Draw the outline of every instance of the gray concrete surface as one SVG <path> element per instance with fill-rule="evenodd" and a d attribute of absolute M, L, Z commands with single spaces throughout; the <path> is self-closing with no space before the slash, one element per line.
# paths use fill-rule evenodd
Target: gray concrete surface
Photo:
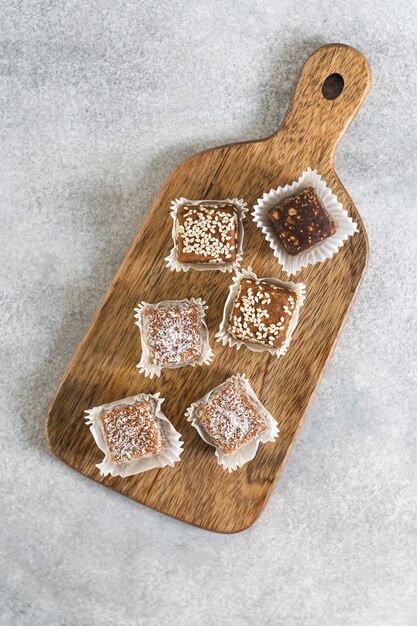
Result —
<path fill-rule="evenodd" d="M 1 136 L 0 221 L 1 326 L 0 621 L 1 626 L 217 624 L 231 626 L 413 626 L 417 624 L 416 232 L 417 12 L 413 1 L 314 0 L 309 2 L 146 0 L 70 0 L 59 2 L 11 0 L 1 2 L 0 65 Z M 183 157 L 213 145 L 269 135 L 281 121 L 303 60 L 319 45 L 337 40 L 358 47 L 369 59 L 373 72 L 373 91 L 340 145 L 336 162 L 338 173 L 357 204 L 367 226 L 372 251 L 368 274 L 283 476 L 265 512 L 255 527 L 236 536 L 216 536 L 165 518 L 95 484 L 62 465 L 46 448 L 43 433 L 45 411 L 64 369 L 166 175 Z"/>

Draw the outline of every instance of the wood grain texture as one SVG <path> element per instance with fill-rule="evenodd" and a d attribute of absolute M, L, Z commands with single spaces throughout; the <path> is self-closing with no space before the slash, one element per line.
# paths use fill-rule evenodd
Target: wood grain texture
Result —
<path fill-rule="evenodd" d="M 47 440 L 52 451 L 68 465 L 110 488 L 168 515 L 209 530 L 227 533 L 240 531 L 252 525 L 263 509 L 290 452 L 314 391 L 318 384 L 366 268 L 368 247 L 365 229 L 353 203 L 334 171 L 333 160 L 336 146 L 365 98 L 371 84 L 370 71 L 366 60 L 357 50 L 335 43 L 316 50 L 305 63 L 284 123 L 274 135 L 264 140 L 223 146 L 194 155 L 179 165 L 166 181 L 74 356 L 52 402 L 46 425 Z M 333 259 L 303 270 L 295 278 L 307 285 L 307 297 L 289 350 L 283 358 L 224 347 L 214 341 L 232 275 L 213 272 L 174 273 L 165 268 L 164 258 L 172 247 L 169 209 L 171 200 L 181 196 L 196 199 L 244 198 L 251 207 L 266 190 L 294 181 L 308 166 L 316 168 L 359 226 L 359 233 L 350 239 Z M 166 398 L 163 410 L 186 441 L 182 461 L 174 468 L 166 468 L 127 478 L 101 478 L 95 465 L 103 458 L 82 418 L 85 409 L 138 393 L 156 391 Z M 281 433 L 275 444 L 261 445 L 255 459 L 236 472 L 228 474 L 217 464 L 212 448 L 205 444 L 183 416 L 187 406 L 236 372 L 247 374 L 255 391 L 270 412 L 278 419 Z M 140 300 L 152 302 L 201 296 L 209 305 L 207 319 L 214 359 L 210 366 L 164 370 L 161 377 L 151 381 L 139 373 L 135 366 L 140 356 L 140 338 L 133 316 L 133 309 Z M 245 223 L 244 267 L 251 266 L 258 275 L 289 279 L 280 269 L 266 241 L 249 216 Z M 339 73 L 344 78 L 344 89 L 336 100 L 325 100 L 321 90 L 324 81 L 331 73 Z"/>

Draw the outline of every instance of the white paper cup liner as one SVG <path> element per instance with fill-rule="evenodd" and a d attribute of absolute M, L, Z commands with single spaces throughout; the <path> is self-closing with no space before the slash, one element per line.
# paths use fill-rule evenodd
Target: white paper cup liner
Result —
<path fill-rule="evenodd" d="M 279 357 L 285 354 L 289 347 L 292 335 L 297 325 L 299 317 L 300 310 L 305 300 L 305 285 L 301 283 L 285 282 L 278 279 L 269 277 L 265 278 L 259 278 L 253 273 L 250 267 L 247 270 L 243 268 L 240 272 L 236 272 L 229 290 L 229 294 L 225 303 L 222 320 L 218 331 L 215 338 L 223 344 L 238 349 L 243 346 L 256 353 L 267 351 L 272 355 Z M 281 346 L 278 348 L 262 344 L 246 342 L 233 336 L 228 332 L 227 328 L 232 308 L 240 287 L 240 283 L 243 278 L 250 278 L 261 281 L 266 281 L 280 288 L 291 290 L 297 294 L 297 299 L 295 308 L 286 333 L 285 339 Z"/>
<path fill-rule="evenodd" d="M 187 410 L 185 414 L 186 418 L 197 431 L 202 439 L 207 443 L 215 448 L 215 455 L 220 465 L 229 472 L 231 472 L 241 467 L 255 457 L 260 443 L 274 442 L 279 433 L 277 422 L 261 403 L 252 388 L 246 376 L 241 374 L 236 374 L 231 377 L 215 388 L 210 391 L 199 400 L 192 404 Z M 230 381 L 240 381 L 244 386 L 245 390 L 254 402 L 260 413 L 268 419 L 270 425 L 268 429 L 258 436 L 254 438 L 229 455 L 225 455 L 217 448 L 212 439 L 196 416 L 195 412 L 197 407 L 208 402 L 212 395 L 222 390 Z"/>
<path fill-rule="evenodd" d="M 141 334 L 142 354 L 139 362 L 136 367 L 147 377 L 153 378 L 155 376 L 161 376 L 161 369 L 174 369 L 189 365 L 193 367 L 197 365 L 209 364 L 214 356 L 209 344 L 209 334 L 205 319 L 205 312 L 208 308 L 204 301 L 199 298 L 192 298 L 179 301 L 172 300 L 151 304 L 142 301 L 135 310 L 136 325 L 138 326 Z M 147 308 L 157 308 L 161 306 L 177 306 L 182 304 L 195 305 L 199 311 L 202 326 L 203 344 L 201 359 L 195 360 L 191 360 L 175 364 L 154 364 L 150 362 L 149 355 L 149 350 L 146 339 L 146 328 L 145 330 L 143 311 Z"/>
<path fill-rule="evenodd" d="M 252 217 L 265 236 L 275 256 L 285 272 L 290 275 L 296 274 L 303 268 L 315 263 L 322 262 L 336 254 L 348 238 L 358 231 L 357 225 L 343 208 L 342 204 L 338 201 L 336 196 L 317 172 L 309 168 L 301 174 L 297 181 L 283 187 L 279 187 L 263 194 L 262 198 L 258 200 L 252 213 Z M 313 187 L 323 206 L 335 224 L 336 232 L 319 244 L 312 248 L 295 256 L 288 254 L 280 240 L 268 216 L 268 211 L 286 198 L 303 190 L 308 187 Z"/>
<path fill-rule="evenodd" d="M 170 253 L 165 259 L 167 262 L 166 267 L 178 272 L 182 271 L 186 272 L 190 269 L 194 269 L 198 271 L 211 271 L 215 270 L 223 272 L 229 271 L 230 272 L 234 269 L 239 267 L 243 257 L 243 250 L 244 230 L 243 221 L 248 209 L 245 202 L 241 199 L 209 200 L 190 200 L 183 197 L 171 202 L 171 214 L 173 221 L 172 235 L 173 243 L 173 247 Z M 236 208 L 238 217 L 238 232 L 236 258 L 234 261 L 221 263 L 179 263 L 177 256 L 177 212 L 179 207 L 185 205 L 190 205 L 197 206 L 201 204 L 222 204 L 232 205 Z"/>
<path fill-rule="evenodd" d="M 181 436 L 161 410 L 161 406 L 164 400 L 159 393 L 154 394 L 139 394 L 87 410 L 84 417 L 97 445 L 105 454 L 103 461 L 96 465 L 103 476 L 109 475 L 125 477 L 137 474 L 153 469 L 168 466 L 173 467 L 175 463 L 180 461 L 183 443 L 180 438 Z M 155 419 L 160 425 L 168 445 L 161 453 L 122 463 L 116 463 L 112 461 L 109 450 L 104 439 L 103 427 L 100 415 L 103 410 L 108 410 L 121 405 L 127 405 L 146 400 L 155 404 Z"/>

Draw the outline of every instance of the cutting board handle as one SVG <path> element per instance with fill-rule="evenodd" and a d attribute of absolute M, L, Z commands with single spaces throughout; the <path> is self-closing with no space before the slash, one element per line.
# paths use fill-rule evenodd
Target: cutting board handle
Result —
<path fill-rule="evenodd" d="M 352 47 L 342 44 L 330 44 L 317 49 L 307 60 L 301 72 L 295 92 L 282 127 L 272 139 L 285 131 L 290 144 L 289 149 L 304 152 L 306 156 L 318 163 L 323 159 L 333 158 L 338 143 L 363 102 L 371 86 L 371 72 L 367 61 L 363 55 Z M 308 146 L 315 146 L 315 155 L 308 155 Z"/>

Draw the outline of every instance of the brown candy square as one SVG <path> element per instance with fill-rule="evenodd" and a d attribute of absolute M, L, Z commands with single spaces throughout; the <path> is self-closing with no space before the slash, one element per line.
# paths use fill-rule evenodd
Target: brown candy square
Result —
<path fill-rule="evenodd" d="M 202 358 L 203 348 L 203 328 L 199 308 L 195 305 L 179 302 L 171 304 L 161 303 L 158 307 L 149 306 L 145 308 L 143 314 L 144 340 L 149 351 L 149 363 L 156 365 L 172 365 L 197 361 Z"/>
<path fill-rule="evenodd" d="M 146 399 L 130 405 L 122 404 L 108 410 L 103 410 L 100 416 L 103 428 L 103 435 L 113 462 L 120 463 L 127 462 L 160 453 L 164 447 L 164 437 L 155 418 L 155 405 Z"/>
<path fill-rule="evenodd" d="M 213 443 L 222 453 L 227 455 L 232 453 L 251 440 L 266 431 L 270 426 L 268 418 L 262 413 L 257 405 L 247 392 L 242 381 L 232 379 L 211 395 L 206 403 L 198 406 L 195 415 L 206 431 Z"/>
<path fill-rule="evenodd" d="M 268 211 L 268 215 L 282 244 L 290 255 L 296 255 L 309 249 L 336 233 L 335 225 L 322 205 L 313 187 L 308 187 L 299 193 L 287 198 Z"/>
<path fill-rule="evenodd" d="M 238 215 L 236 207 L 229 204 L 207 202 L 199 205 L 184 205 L 179 207 L 177 213 L 176 233 L 177 243 L 177 258 L 180 263 L 209 263 L 213 264 L 224 263 L 233 263 L 236 258 L 238 242 Z"/>
<path fill-rule="evenodd" d="M 256 343 L 265 345 L 269 347 L 279 348 L 285 341 L 289 325 L 295 310 L 297 299 L 297 294 L 290 290 L 278 287 L 265 280 L 261 281 L 250 278 L 242 278 L 239 290 L 234 302 L 230 315 L 227 331 L 234 337 L 248 343 Z"/>

